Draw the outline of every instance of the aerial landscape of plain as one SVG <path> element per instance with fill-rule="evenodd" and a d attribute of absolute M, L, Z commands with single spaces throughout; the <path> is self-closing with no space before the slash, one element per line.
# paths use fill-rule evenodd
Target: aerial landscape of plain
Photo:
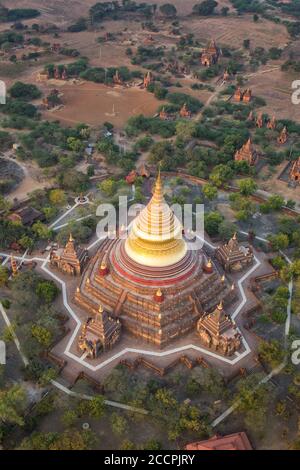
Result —
<path fill-rule="evenodd" d="M 133 455 L 148 455 L 147 464 L 196 465 L 200 450 L 300 450 L 300 0 L 129 0 L 107 1 L 85 0 L 0 0 L 0 451 L 73 450 L 109 452 L 107 464 L 128 464 L 133 467 L 146 461 Z"/>

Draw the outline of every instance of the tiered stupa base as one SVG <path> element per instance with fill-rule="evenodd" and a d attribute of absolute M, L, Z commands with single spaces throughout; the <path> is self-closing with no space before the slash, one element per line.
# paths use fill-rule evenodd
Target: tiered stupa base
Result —
<path fill-rule="evenodd" d="M 166 346 L 173 340 L 181 337 L 196 328 L 197 322 L 204 312 L 210 311 L 219 301 L 224 300 L 225 304 L 231 302 L 234 294 L 227 282 L 222 279 L 214 265 L 212 273 L 204 272 L 202 267 L 205 262 L 205 254 L 201 251 L 188 251 L 182 260 L 170 266 L 162 267 L 153 267 L 141 265 L 132 260 L 126 253 L 124 240 L 106 240 L 96 256 L 92 259 L 82 278 L 81 284 L 75 295 L 75 301 L 90 315 L 96 315 L 100 304 L 115 317 L 120 319 L 123 328 L 138 338 L 162 348 Z M 107 266 L 103 274 L 103 265 Z"/>

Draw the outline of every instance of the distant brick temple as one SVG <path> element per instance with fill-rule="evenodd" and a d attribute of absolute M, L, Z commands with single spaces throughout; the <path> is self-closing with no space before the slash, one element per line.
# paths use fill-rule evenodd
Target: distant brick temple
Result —
<path fill-rule="evenodd" d="M 235 161 L 245 161 L 251 166 L 255 165 L 256 164 L 258 160 L 258 156 L 256 152 L 252 143 L 251 138 L 249 138 L 247 142 L 243 145 L 241 149 L 240 149 L 236 152 L 234 157 Z"/>
<path fill-rule="evenodd" d="M 290 171 L 290 179 L 298 183 L 300 182 L 300 157 L 298 157 L 298 159 L 294 162 Z"/>
<path fill-rule="evenodd" d="M 97 317 L 100 303 L 115 321 L 120 320 L 122 330 L 144 341 L 163 348 L 175 340 L 181 338 L 188 333 L 196 330 L 198 319 L 207 311 L 211 311 L 219 301 L 230 303 L 235 295 L 226 279 L 220 275 L 215 265 L 208 258 L 203 250 L 189 250 L 183 235 L 181 224 L 165 201 L 160 174 L 156 182 L 152 198 L 148 204 L 134 220 L 127 238 L 103 241 L 99 251 L 89 263 L 74 297 L 76 303 L 88 313 L 89 317 Z"/>
<path fill-rule="evenodd" d="M 278 144 L 281 144 L 282 145 L 286 143 L 288 138 L 288 134 L 287 129 L 285 126 L 280 133 L 280 135 L 279 135 L 277 140 Z"/>
<path fill-rule="evenodd" d="M 191 118 L 192 114 L 190 110 L 188 109 L 187 104 L 184 104 L 181 109 L 179 114 L 180 114 L 181 119 L 182 118 Z"/>
<path fill-rule="evenodd" d="M 254 256 L 251 247 L 246 247 L 239 244 L 236 233 L 228 242 L 224 244 L 216 250 L 216 257 L 224 267 L 225 271 L 232 272 L 236 272 L 240 271 L 246 267 L 253 263 Z"/>
<path fill-rule="evenodd" d="M 212 65 L 217 63 L 220 55 L 220 51 L 216 44 L 214 40 L 213 39 L 203 51 L 201 55 L 201 64 L 208 67 Z"/>
<path fill-rule="evenodd" d="M 234 100 L 238 102 L 243 102 L 248 103 L 251 101 L 252 97 L 252 90 L 250 89 L 246 89 L 243 92 L 239 86 L 235 91 L 233 97 Z"/>
<path fill-rule="evenodd" d="M 95 358 L 103 351 L 110 349 L 119 341 L 121 332 L 121 326 L 120 321 L 114 319 L 105 311 L 101 305 L 94 319 L 90 317 L 83 326 L 81 334 L 78 341 L 78 346 L 80 350 L 86 352 L 90 358 Z"/>
<path fill-rule="evenodd" d="M 66 274 L 73 275 L 73 276 L 82 274 L 84 268 L 88 260 L 88 251 L 76 245 L 74 240 L 71 234 L 65 248 L 56 249 L 51 251 L 50 256 L 50 265 L 57 268 L 61 271 Z"/>
<path fill-rule="evenodd" d="M 148 88 L 148 87 L 152 82 L 152 75 L 150 71 L 144 76 L 143 83 L 144 88 Z"/>
<path fill-rule="evenodd" d="M 267 124 L 267 128 L 271 130 L 275 130 L 277 125 L 276 119 L 274 115 L 273 115 L 271 119 L 269 120 Z"/>
<path fill-rule="evenodd" d="M 226 313 L 223 307 L 223 303 L 221 301 L 220 303 L 213 312 L 205 315 L 199 319 L 197 326 L 197 330 L 202 343 L 207 347 L 215 350 L 226 356 L 230 356 L 241 347 L 241 336 L 237 329 L 235 324 Z"/>

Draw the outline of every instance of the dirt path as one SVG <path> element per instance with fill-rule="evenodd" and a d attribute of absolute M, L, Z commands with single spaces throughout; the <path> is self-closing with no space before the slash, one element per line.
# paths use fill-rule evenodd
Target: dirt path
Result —
<path fill-rule="evenodd" d="M 15 199 L 21 200 L 26 199 L 29 193 L 37 189 L 45 189 L 51 185 L 51 181 L 47 180 L 43 181 L 39 181 L 32 175 L 34 168 L 30 163 L 30 165 L 26 165 L 11 157 L 12 153 L 10 151 L 3 154 L 2 158 L 13 162 L 19 166 L 23 170 L 24 176 L 23 180 L 20 183 L 7 197 L 8 200 L 12 201 Z"/>

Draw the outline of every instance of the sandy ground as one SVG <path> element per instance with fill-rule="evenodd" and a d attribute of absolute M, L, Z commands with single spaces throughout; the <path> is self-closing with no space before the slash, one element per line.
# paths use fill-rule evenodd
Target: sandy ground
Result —
<path fill-rule="evenodd" d="M 44 117 L 48 119 L 57 119 L 66 124 L 71 125 L 80 122 L 84 122 L 92 126 L 98 126 L 107 121 L 111 122 L 117 127 L 122 127 L 131 116 L 142 114 L 149 116 L 153 116 L 162 102 L 158 101 L 152 94 L 146 91 L 135 87 L 126 89 L 121 87 L 112 88 L 101 84 L 87 83 L 76 86 L 67 86 L 63 87 L 63 101 L 65 105 L 62 109 L 54 112 L 44 111 Z"/>
<path fill-rule="evenodd" d="M 276 167 L 276 171 L 273 175 L 269 173 L 265 166 L 260 174 L 260 178 L 257 181 L 259 188 L 274 194 L 278 194 L 285 198 L 286 200 L 289 199 L 296 201 L 296 208 L 299 209 L 300 207 L 300 185 L 294 188 L 288 186 L 287 182 L 278 179 L 278 177 L 282 172 L 288 163 L 285 161 Z M 266 174 L 268 174 L 268 179 L 264 180 L 260 179 Z"/>
<path fill-rule="evenodd" d="M 16 188 L 7 196 L 6 196 L 8 200 L 12 201 L 15 199 L 21 200 L 26 199 L 27 195 L 31 192 L 38 189 L 44 189 L 51 186 L 51 181 L 47 180 L 43 180 L 41 177 L 41 170 L 33 163 L 26 163 L 26 165 L 14 159 L 13 161 L 21 167 L 24 173 L 24 178 Z M 9 153 L 3 155 L 3 158 L 10 158 Z"/>
<path fill-rule="evenodd" d="M 288 72 L 284 72 L 279 69 L 266 74 L 258 73 L 248 79 L 247 84 L 253 89 L 254 95 L 260 96 L 264 98 L 267 104 L 262 110 L 264 113 L 275 114 L 278 119 L 282 118 L 300 121 L 300 105 L 296 105 L 292 103 L 291 98 L 293 92 L 292 87 L 292 81 L 299 79 L 299 74 Z"/>
<path fill-rule="evenodd" d="M 262 19 L 258 22 L 254 23 L 251 15 L 246 15 L 242 17 L 210 17 L 198 19 L 196 18 L 183 20 L 182 24 L 188 28 L 190 32 L 194 33 L 196 37 L 206 42 L 208 40 L 213 37 L 221 45 L 226 45 L 238 48 L 242 47 L 245 38 L 250 39 L 252 48 L 260 46 L 265 48 L 276 47 L 284 47 L 289 42 L 289 36 L 285 26 L 275 24 L 269 21 Z"/>

